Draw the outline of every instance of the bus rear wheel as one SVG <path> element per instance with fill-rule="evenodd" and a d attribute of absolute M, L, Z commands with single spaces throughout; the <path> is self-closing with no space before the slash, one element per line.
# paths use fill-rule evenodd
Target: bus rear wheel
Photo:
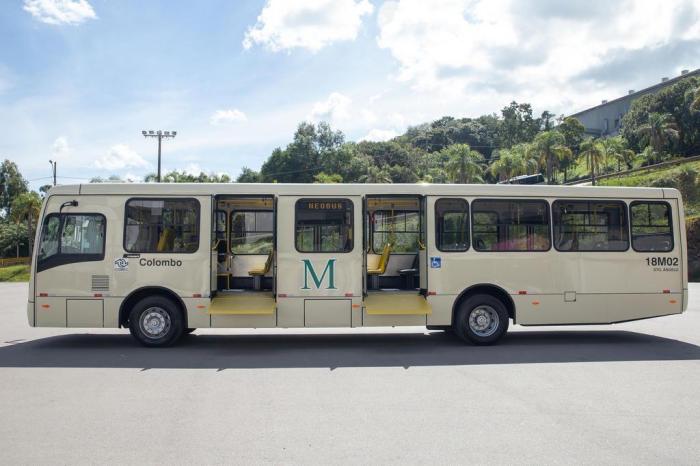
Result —
<path fill-rule="evenodd" d="M 466 299 L 459 307 L 453 325 L 453 331 L 463 340 L 478 345 L 488 345 L 496 343 L 507 331 L 509 324 L 509 317 L 505 305 L 496 297 L 485 294 L 477 294 Z"/>
<path fill-rule="evenodd" d="M 143 345 L 149 347 L 162 347 L 172 345 L 183 335 L 183 321 L 181 313 L 177 305 L 167 298 L 162 296 L 150 296 L 136 303 L 130 314 L 129 322 L 130 333 Z"/>

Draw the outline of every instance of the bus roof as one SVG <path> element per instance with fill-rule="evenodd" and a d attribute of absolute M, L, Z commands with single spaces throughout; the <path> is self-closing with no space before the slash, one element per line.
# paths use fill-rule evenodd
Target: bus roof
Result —
<path fill-rule="evenodd" d="M 500 197 L 504 196 L 527 197 L 557 197 L 616 198 L 680 198 L 679 192 L 671 188 L 645 188 L 539 185 L 467 184 L 320 184 L 253 183 L 91 183 L 87 184 L 53 186 L 48 195 L 111 195 L 134 196 L 159 195 L 193 196 L 200 195 L 263 195 L 268 194 L 306 196 L 392 195 L 419 195 Z"/>

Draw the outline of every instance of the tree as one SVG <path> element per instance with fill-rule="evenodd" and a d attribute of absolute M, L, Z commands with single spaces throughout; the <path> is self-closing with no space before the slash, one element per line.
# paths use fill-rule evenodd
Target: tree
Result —
<path fill-rule="evenodd" d="M 692 106 L 695 95 L 695 91 L 700 85 L 700 79 L 692 76 L 680 80 L 676 83 L 661 90 L 656 93 L 643 96 L 634 100 L 631 105 L 629 110 L 622 119 L 621 134 L 627 139 L 630 149 L 640 152 L 648 145 L 648 140 L 638 128 L 649 124 L 649 117 L 650 113 L 671 114 L 678 131 L 678 138 L 674 145 L 674 151 L 682 155 L 695 155 L 700 153 L 700 111 L 693 111 Z"/>
<path fill-rule="evenodd" d="M 447 159 L 446 170 L 452 182 L 463 184 L 466 183 L 483 183 L 484 165 L 484 157 L 478 152 L 471 149 L 469 145 L 465 144 L 454 144 L 440 151 Z"/>
<path fill-rule="evenodd" d="M 661 153 L 669 146 L 679 140 L 679 132 L 677 124 L 674 121 L 672 115 L 665 113 L 650 113 L 648 117 L 648 122 L 638 128 L 638 132 L 646 143 L 646 145 L 650 145 L 656 152 Z"/>
<path fill-rule="evenodd" d="M 42 185 L 39 189 L 40 194 L 41 192 L 42 197 L 46 195 L 51 188 L 54 186 L 47 184 L 46 185 Z"/>
<path fill-rule="evenodd" d="M 28 183 L 22 176 L 16 164 L 6 158 L 0 166 L 0 209 L 4 218 L 9 218 L 11 214 L 11 206 L 17 196 L 28 191 Z"/>
<path fill-rule="evenodd" d="M 17 223 L 26 222 L 28 235 L 29 255 L 32 256 L 34 235 L 34 228 L 40 212 L 42 202 L 40 197 L 40 195 L 33 191 L 23 193 L 16 197 L 12 204 L 12 219 Z"/>
<path fill-rule="evenodd" d="M 498 180 L 509 182 L 513 177 L 524 174 L 527 170 L 526 161 L 522 154 L 512 149 L 501 149 L 496 152 L 497 157 L 492 163 L 490 167 L 490 171 Z"/>
<path fill-rule="evenodd" d="M 633 162 L 636 156 L 635 152 L 627 148 L 627 141 L 621 136 L 617 136 L 613 137 L 605 138 L 601 140 L 605 153 L 605 158 L 608 162 L 611 160 L 617 162 L 617 171 L 621 171 L 621 165 L 624 164 L 629 169 L 633 168 Z"/>
<path fill-rule="evenodd" d="M 590 171 L 591 175 L 592 184 L 595 185 L 595 175 L 604 159 L 604 148 L 598 140 L 588 139 L 582 143 L 580 149 L 580 155 L 585 157 L 587 167 Z"/>
<path fill-rule="evenodd" d="M 322 172 L 314 176 L 314 183 L 323 183 L 327 184 L 342 183 L 343 181 L 342 176 L 338 174 L 327 174 Z"/>
<path fill-rule="evenodd" d="M 365 174 L 360 177 L 359 182 L 364 183 L 391 183 L 391 178 L 388 172 L 376 166 L 370 166 L 366 174 Z"/>
<path fill-rule="evenodd" d="M 500 128 L 498 142 L 499 148 L 509 148 L 519 143 L 528 142 L 532 141 L 535 135 L 540 131 L 541 121 L 532 117 L 532 109 L 531 105 L 526 103 L 522 104 L 512 101 L 509 106 L 503 108 L 501 112 L 502 116 L 502 121 Z"/>
<path fill-rule="evenodd" d="M 696 112 L 700 112 L 700 86 L 693 91 L 692 90 L 690 107 L 691 111 Z"/>
<path fill-rule="evenodd" d="M 580 144 L 583 141 L 585 128 L 579 120 L 573 117 L 565 117 L 556 128 L 557 131 L 561 133 L 564 138 L 564 143 L 574 154 L 578 154 Z"/>
<path fill-rule="evenodd" d="M 236 182 L 241 183 L 256 183 L 260 182 L 261 177 L 259 172 L 253 170 L 247 167 L 243 167 L 239 175 L 236 180 Z"/>
<path fill-rule="evenodd" d="M 16 257 L 21 257 L 19 256 L 27 250 L 23 249 L 28 245 L 28 237 L 26 225 L 8 222 L 0 223 L 0 254 L 6 256 L 12 254 Z"/>
<path fill-rule="evenodd" d="M 570 149 L 565 146 L 565 140 L 561 133 L 552 130 L 542 132 L 536 135 L 530 147 L 531 154 L 539 161 L 540 166 L 545 168 L 548 184 L 553 184 L 554 180 L 554 169 L 559 165 L 559 161 L 566 157 L 570 157 L 572 153 Z"/>

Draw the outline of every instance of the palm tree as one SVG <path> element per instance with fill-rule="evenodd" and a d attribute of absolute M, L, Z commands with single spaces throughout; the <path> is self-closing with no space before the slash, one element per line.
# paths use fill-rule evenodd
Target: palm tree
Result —
<path fill-rule="evenodd" d="M 591 175 L 592 184 L 595 185 L 595 177 L 596 173 L 599 169 L 600 165 L 604 160 L 605 156 L 605 150 L 603 144 L 600 142 L 592 139 L 588 139 L 580 144 L 580 153 L 586 160 L 587 167 L 590 171 Z"/>
<path fill-rule="evenodd" d="M 389 173 L 385 170 L 374 165 L 369 167 L 366 173 L 359 178 L 359 182 L 364 183 L 391 183 L 392 181 Z"/>
<path fill-rule="evenodd" d="M 700 111 L 700 86 L 693 91 L 692 98 L 690 106 L 691 111 Z"/>
<path fill-rule="evenodd" d="M 674 121 L 672 115 L 665 113 L 656 113 L 654 112 L 649 114 L 647 123 L 639 127 L 637 131 L 657 153 L 662 153 L 666 145 L 676 142 L 679 138 L 679 131 L 678 127 Z"/>
<path fill-rule="evenodd" d="M 617 162 L 617 171 L 621 171 L 621 166 L 623 162 L 626 165 L 628 169 L 631 169 L 636 154 L 632 150 L 628 149 L 626 140 L 621 136 L 616 136 L 614 137 L 606 138 L 601 141 L 605 151 L 606 162 L 612 160 Z"/>
<path fill-rule="evenodd" d="M 530 152 L 538 161 L 540 166 L 545 168 L 548 184 L 553 184 L 554 178 L 554 169 L 559 165 L 559 161 L 566 157 L 572 157 L 572 152 L 565 144 L 565 140 L 563 136 L 560 132 L 552 130 L 553 131 L 544 131 L 536 135 L 530 147 Z"/>
<path fill-rule="evenodd" d="M 27 222 L 29 256 L 32 257 L 34 234 L 34 225 L 39 216 L 41 205 L 41 198 L 36 192 L 32 191 L 23 193 L 16 197 L 12 204 L 12 217 L 18 225 L 23 220 Z"/>
<path fill-rule="evenodd" d="M 447 160 L 445 168 L 452 182 L 464 184 L 467 183 L 483 183 L 484 164 L 485 164 L 484 158 L 479 152 L 472 150 L 468 144 L 453 144 L 439 151 Z"/>
<path fill-rule="evenodd" d="M 493 175 L 501 181 L 505 181 L 509 182 L 514 177 L 525 173 L 526 169 L 526 161 L 522 156 L 522 155 L 511 149 L 501 149 L 495 153 L 496 157 L 489 169 Z"/>

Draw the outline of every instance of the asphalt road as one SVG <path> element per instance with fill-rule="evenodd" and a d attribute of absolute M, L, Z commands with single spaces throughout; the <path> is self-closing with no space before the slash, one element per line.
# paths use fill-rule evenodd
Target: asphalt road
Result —
<path fill-rule="evenodd" d="M 125 330 L 29 329 L 25 319 L 26 284 L 0 284 L 0 460 L 1 464 L 144 463 L 481 463 L 698 464 L 700 454 L 700 284 L 691 284 L 690 311 L 682 315 L 605 327 L 513 328 L 501 345 L 493 347 L 467 347 L 448 335 L 419 328 L 342 331 L 199 331 L 172 349 L 147 349 L 137 346 Z"/>

